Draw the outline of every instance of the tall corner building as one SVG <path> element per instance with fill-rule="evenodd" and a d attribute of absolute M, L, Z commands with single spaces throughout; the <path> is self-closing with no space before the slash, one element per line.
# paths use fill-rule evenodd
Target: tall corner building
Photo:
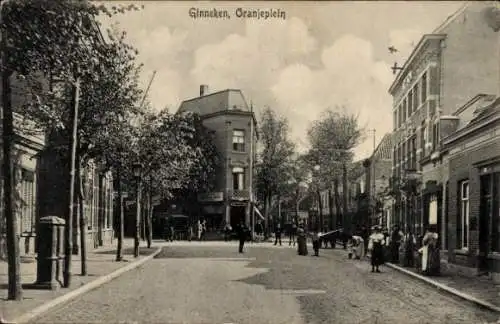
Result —
<path fill-rule="evenodd" d="M 208 94 L 208 85 L 201 85 L 199 96 L 182 102 L 177 113 L 190 112 L 198 114 L 201 118 L 204 126 L 214 132 L 214 139 L 220 158 L 220 162 L 217 168 L 215 188 L 212 192 L 199 193 L 198 201 L 201 205 L 201 215 L 211 227 L 218 228 L 225 222 L 230 223 L 233 227 L 243 220 L 249 225 L 251 221 L 250 217 L 253 200 L 254 167 L 256 152 L 256 145 L 258 138 L 256 119 L 252 108 L 246 100 L 241 90 L 235 89 L 228 89 Z"/>

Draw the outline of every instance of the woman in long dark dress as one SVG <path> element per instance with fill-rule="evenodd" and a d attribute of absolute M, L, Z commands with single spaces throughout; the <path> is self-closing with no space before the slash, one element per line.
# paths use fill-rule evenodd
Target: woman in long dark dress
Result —
<path fill-rule="evenodd" d="M 374 229 L 374 233 L 369 237 L 369 249 L 371 252 L 371 258 L 372 272 L 380 272 L 378 267 L 384 263 L 384 253 L 385 237 L 381 230 L 380 226 L 376 226 Z"/>

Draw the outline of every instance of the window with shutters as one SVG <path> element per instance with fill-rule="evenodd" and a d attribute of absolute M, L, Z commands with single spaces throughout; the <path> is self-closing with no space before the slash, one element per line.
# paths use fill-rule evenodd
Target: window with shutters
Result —
<path fill-rule="evenodd" d="M 407 112 L 408 118 L 412 115 L 413 109 L 413 90 L 410 90 L 408 96 Z"/>
<path fill-rule="evenodd" d="M 404 123 L 406 121 L 407 117 L 407 100 L 406 97 L 403 101 L 403 105 L 402 110 L 403 114 L 402 119 L 402 123 Z"/>
<path fill-rule="evenodd" d="M 426 126 L 424 122 L 421 127 L 420 134 L 420 141 L 421 157 L 425 157 L 425 151 L 426 135 L 425 137 L 426 131 Z"/>
<path fill-rule="evenodd" d="M 416 112 L 420 104 L 419 99 L 419 85 L 418 83 L 414 86 L 413 91 L 413 111 Z"/>
<path fill-rule="evenodd" d="M 417 169 L 416 146 L 416 136 L 413 136 L 411 139 L 411 164 L 410 168 L 415 169 Z"/>
<path fill-rule="evenodd" d="M 426 101 L 427 99 L 427 72 L 425 72 L 422 77 L 421 82 L 421 101 L 422 103 Z"/>
<path fill-rule="evenodd" d="M 35 186 L 35 176 L 33 172 L 26 170 L 22 170 L 21 175 L 20 197 L 21 201 L 21 205 L 20 222 L 21 232 L 30 232 L 34 230 L 36 208 L 35 201 L 36 197 Z"/>
<path fill-rule="evenodd" d="M 460 249 L 467 249 L 469 245 L 469 207 L 469 182 L 467 180 L 459 182 L 459 212 L 457 225 L 457 247 Z"/>
<path fill-rule="evenodd" d="M 397 111 L 396 109 L 393 113 L 393 130 L 396 130 L 398 125 L 397 124 Z"/>

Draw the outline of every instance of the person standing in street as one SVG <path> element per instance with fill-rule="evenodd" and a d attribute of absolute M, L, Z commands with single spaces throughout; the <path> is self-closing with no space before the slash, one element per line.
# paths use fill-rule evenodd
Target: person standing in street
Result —
<path fill-rule="evenodd" d="M 206 231 L 207 231 L 206 224 L 206 220 L 201 220 L 203 221 L 199 224 L 201 224 L 201 228 L 200 241 L 205 239 Z"/>
<path fill-rule="evenodd" d="M 312 241 L 314 253 L 314 256 L 319 256 L 320 241 L 319 237 L 319 233 L 317 228 L 315 228 L 311 236 L 312 236 Z"/>
<path fill-rule="evenodd" d="M 231 241 L 232 228 L 230 224 L 228 223 L 226 223 L 224 230 L 225 236 L 224 234 L 225 240 L 226 241 Z"/>
<path fill-rule="evenodd" d="M 307 239 L 305 231 L 303 227 L 300 224 L 297 230 L 297 239 L 298 255 L 304 256 L 308 254 L 307 247 Z"/>
<path fill-rule="evenodd" d="M 243 253 L 244 251 L 244 244 L 246 240 L 248 233 L 248 229 L 243 221 L 241 221 L 238 227 L 238 231 L 239 247 L 239 253 Z"/>
<path fill-rule="evenodd" d="M 403 237 L 403 233 L 400 231 L 399 226 L 395 225 L 392 232 L 390 239 L 391 260 L 393 263 L 398 264 L 399 262 L 399 252 L 401 241 Z"/>
<path fill-rule="evenodd" d="M 294 247 L 296 242 L 295 238 L 297 231 L 297 227 L 295 222 L 292 222 L 292 224 L 289 231 L 289 246 L 291 246 L 293 241 L 293 245 Z"/>
<path fill-rule="evenodd" d="M 282 224 L 278 223 L 275 229 L 275 240 L 274 245 L 277 245 L 278 241 L 280 246 L 282 245 L 281 236 L 282 232 L 281 227 L 281 225 Z"/>
<path fill-rule="evenodd" d="M 371 258 L 372 272 L 380 273 L 379 266 L 383 264 L 384 251 L 383 248 L 385 241 L 384 235 L 381 231 L 380 226 L 375 226 L 373 234 L 369 238 L 369 243 L 368 248 L 371 252 Z"/>
<path fill-rule="evenodd" d="M 364 250 L 364 255 L 365 257 L 368 250 L 369 238 L 370 234 L 368 229 L 366 226 L 362 226 L 361 233 L 361 235 L 360 235 L 363 239 L 365 245 Z"/>

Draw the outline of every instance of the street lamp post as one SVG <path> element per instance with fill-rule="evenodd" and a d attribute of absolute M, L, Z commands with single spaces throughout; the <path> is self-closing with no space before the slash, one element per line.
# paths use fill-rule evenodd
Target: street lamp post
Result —
<path fill-rule="evenodd" d="M 133 166 L 133 173 L 136 183 L 136 213 L 135 224 L 134 247 L 134 256 L 136 259 L 139 255 L 140 230 L 140 215 L 141 211 L 140 206 L 141 187 L 141 183 L 142 163 L 135 163 Z"/>

